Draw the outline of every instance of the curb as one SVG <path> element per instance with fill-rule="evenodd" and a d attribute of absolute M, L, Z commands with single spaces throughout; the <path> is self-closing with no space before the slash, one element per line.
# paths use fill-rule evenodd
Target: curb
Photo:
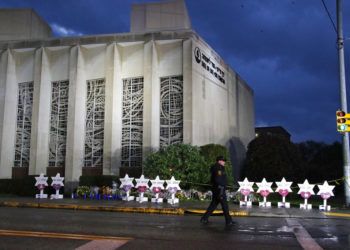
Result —
<path fill-rule="evenodd" d="M 186 209 L 184 210 L 185 214 L 191 214 L 202 215 L 204 214 L 206 210 L 200 209 Z M 230 211 L 230 215 L 233 216 L 249 216 L 249 213 L 246 211 Z M 223 211 L 219 210 L 215 210 L 212 215 L 216 216 L 217 215 L 223 215 Z"/>
<path fill-rule="evenodd" d="M 58 203 L 54 204 L 50 203 L 34 202 L 3 201 L 0 201 L 0 207 L 28 208 L 60 209 L 78 210 L 85 211 L 96 211 L 117 212 L 140 213 L 158 214 L 173 215 L 200 215 L 204 214 L 206 210 L 202 209 L 169 208 L 129 207 L 103 206 L 80 205 L 78 204 L 68 204 Z M 250 216 L 255 217 L 294 218 L 310 218 L 300 215 L 264 213 L 260 213 L 242 210 L 238 210 L 232 211 L 231 209 L 230 214 L 231 216 L 242 217 L 246 217 Z M 346 218 L 346 219 L 350 218 L 350 213 L 332 212 L 323 212 L 322 214 L 326 217 L 331 217 Z M 215 210 L 212 215 L 216 216 L 223 215 L 223 212 L 220 210 Z"/>
<path fill-rule="evenodd" d="M 206 210 L 200 209 L 193 209 L 171 208 L 153 208 L 131 207 L 124 207 L 102 206 L 79 205 L 73 204 L 62 204 L 40 203 L 28 202 L 6 201 L 0 202 L 0 207 L 5 207 L 28 208 L 34 208 L 57 209 L 84 210 L 87 211 L 97 211 L 118 212 L 141 213 L 165 214 L 172 215 L 176 215 L 195 214 L 199 215 L 204 214 Z M 230 215 L 235 216 L 249 216 L 249 213 L 245 211 L 230 211 Z M 223 215 L 223 212 L 220 210 L 215 210 L 212 215 Z"/>
<path fill-rule="evenodd" d="M 323 214 L 327 216 L 342 217 L 350 218 L 350 213 L 346 213 L 332 212 L 323 212 Z"/>
<path fill-rule="evenodd" d="M 60 204 L 40 203 L 24 202 L 8 201 L 0 202 L 0 207 L 6 207 L 29 208 L 35 208 L 58 209 L 82 210 L 89 211 L 99 211 L 118 212 L 141 213 L 169 214 L 176 215 L 184 215 L 185 213 L 184 209 L 180 208 L 151 208 L 129 207 L 123 207 L 101 206 L 80 205 L 68 204 Z"/>

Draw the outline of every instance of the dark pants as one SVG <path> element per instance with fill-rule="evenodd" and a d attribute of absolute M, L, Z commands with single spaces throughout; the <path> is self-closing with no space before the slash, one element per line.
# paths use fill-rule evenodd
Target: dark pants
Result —
<path fill-rule="evenodd" d="M 213 195 L 212 200 L 210 204 L 202 218 L 204 220 L 208 220 L 209 217 L 217 207 L 220 202 L 224 214 L 226 223 L 230 223 L 232 220 L 232 219 L 229 213 L 229 209 L 228 207 L 226 194 L 224 191 L 222 195 L 220 195 L 220 190 L 217 188 L 213 188 L 213 191 L 212 189 Z"/>

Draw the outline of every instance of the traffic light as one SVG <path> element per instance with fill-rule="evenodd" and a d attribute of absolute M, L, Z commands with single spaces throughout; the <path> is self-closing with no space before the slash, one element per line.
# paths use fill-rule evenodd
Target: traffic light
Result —
<path fill-rule="evenodd" d="M 336 112 L 337 130 L 337 131 L 342 133 L 345 132 L 350 132 L 350 114 L 344 112 L 344 111 L 339 110 Z"/>

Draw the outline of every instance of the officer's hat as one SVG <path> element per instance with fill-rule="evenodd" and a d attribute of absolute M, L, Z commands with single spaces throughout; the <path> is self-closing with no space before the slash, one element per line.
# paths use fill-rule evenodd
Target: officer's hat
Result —
<path fill-rule="evenodd" d="M 220 161 L 226 161 L 226 159 L 222 156 L 217 156 L 216 160 L 217 162 Z"/>

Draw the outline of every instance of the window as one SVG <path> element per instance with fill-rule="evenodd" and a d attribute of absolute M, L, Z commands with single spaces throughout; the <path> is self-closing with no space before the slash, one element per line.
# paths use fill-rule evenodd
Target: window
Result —
<path fill-rule="evenodd" d="M 139 77 L 137 78 L 131 78 L 123 79 L 123 102 L 122 113 L 123 111 L 122 120 L 122 156 L 121 165 L 124 167 L 138 167 L 142 166 L 142 151 L 143 129 L 143 77 Z"/>
<path fill-rule="evenodd" d="M 67 127 L 68 103 L 69 81 L 62 81 L 52 82 L 51 106 L 50 129 L 49 155 L 49 167 L 65 167 L 66 145 Z"/>
<path fill-rule="evenodd" d="M 104 123 L 105 101 L 105 79 L 96 79 L 87 81 L 87 89 L 86 112 L 86 119 L 85 142 L 85 148 L 84 167 L 103 167 L 103 155 L 104 133 Z"/>
<path fill-rule="evenodd" d="M 16 135 L 15 150 L 15 154 L 14 167 L 29 167 L 30 149 L 31 129 L 31 125 L 33 98 L 33 82 L 26 82 L 22 83 L 19 83 L 19 87 L 17 109 L 17 116 Z"/>
<path fill-rule="evenodd" d="M 173 76 L 171 77 L 165 77 L 160 79 L 161 83 L 160 96 L 160 145 L 161 147 L 177 143 L 183 143 L 183 76 Z"/>

